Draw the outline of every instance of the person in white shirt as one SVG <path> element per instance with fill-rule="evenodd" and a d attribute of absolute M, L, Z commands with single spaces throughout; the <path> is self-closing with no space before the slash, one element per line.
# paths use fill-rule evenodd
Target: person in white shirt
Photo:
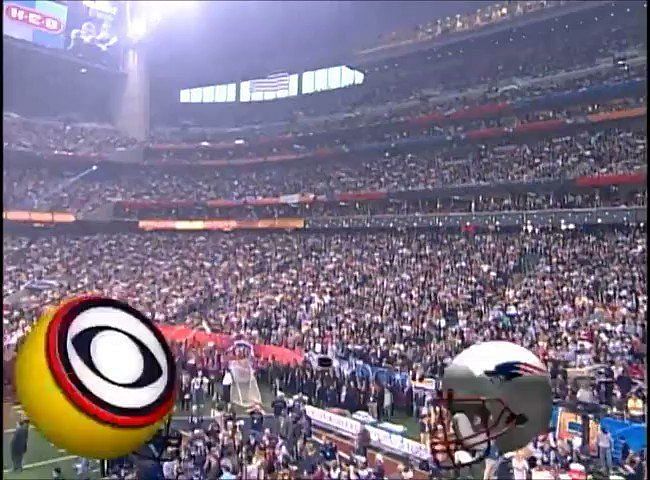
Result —
<path fill-rule="evenodd" d="M 172 459 L 174 460 L 164 462 L 162 465 L 163 472 L 163 476 L 165 480 L 175 480 L 177 477 L 178 468 L 179 464 L 178 459 Z"/>
<path fill-rule="evenodd" d="M 576 398 L 578 402 L 590 403 L 594 403 L 594 398 L 592 390 L 589 386 L 581 386 L 578 391 L 576 395 Z"/>
<path fill-rule="evenodd" d="M 222 401 L 227 404 L 230 403 L 230 391 L 233 381 L 232 374 L 227 369 L 222 380 Z"/>
<path fill-rule="evenodd" d="M 90 464 L 89 460 L 85 458 L 81 458 L 79 462 L 75 466 L 78 480 L 88 480 L 90 477 Z"/>
<path fill-rule="evenodd" d="M 611 471 L 612 465 L 612 439 L 610 434 L 605 428 L 601 428 L 601 430 L 598 435 L 597 440 L 599 451 L 599 457 L 602 465 L 608 472 Z"/>
<path fill-rule="evenodd" d="M 392 393 L 388 387 L 387 387 L 383 389 L 385 390 L 384 391 L 383 414 L 384 418 L 390 420 L 390 419 L 392 415 Z"/>
<path fill-rule="evenodd" d="M 201 409 L 200 409 L 198 404 L 192 404 L 190 414 L 189 423 L 193 425 L 199 425 L 203 423 L 203 414 Z"/>
<path fill-rule="evenodd" d="M 211 384 L 209 377 L 205 375 L 202 376 L 202 383 L 203 397 L 204 401 L 205 399 L 210 397 L 209 393 L 210 387 L 210 382 Z"/>
<path fill-rule="evenodd" d="M 527 459 L 525 459 L 523 455 L 516 455 L 512 458 L 513 478 L 515 480 L 526 480 L 527 476 L 527 472 L 529 468 L 529 465 Z"/>
<path fill-rule="evenodd" d="M 245 478 L 255 480 L 259 478 L 260 472 L 260 467 L 261 463 L 260 463 L 259 459 L 256 458 L 250 463 L 246 465 L 246 472 Z"/>
<path fill-rule="evenodd" d="M 191 389 L 192 403 L 195 404 L 200 405 L 202 398 L 202 382 L 201 371 L 199 374 L 191 380 Z"/>

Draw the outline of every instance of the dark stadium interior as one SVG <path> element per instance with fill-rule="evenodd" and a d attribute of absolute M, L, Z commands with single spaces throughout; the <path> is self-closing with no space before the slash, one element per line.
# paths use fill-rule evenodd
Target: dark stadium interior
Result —
<path fill-rule="evenodd" d="M 65 25 L 58 34 L 25 24 L 23 12 L 48 2 L 18 1 L 4 9 L 3 28 L 3 479 L 51 478 L 55 468 L 67 479 L 259 480 L 272 478 L 351 479 L 464 478 L 459 471 L 442 472 L 434 460 L 432 413 L 446 369 L 467 347 L 502 340 L 527 348 L 548 369 L 553 399 L 552 422 L 523 448 L 510 452 L 491 451 L 467 479 L 645 479 L 646 474 L 647 354 L 647 1 L 514 1 L 255 2 L 55 2 Z M 177 404 L 169 425 L 172 437 L 158 437 L 137 454 L 111 461 L 87 461 L 52 444 L 34 428 L 17 448 L 24 412 L 15 395 L 13 365 L 24 339 L 46 307 L 88 292 L 126 301 L 152 319 L 167 339 L 177 360 Z M 239 390 L 245 376 L 229 364 L 250 360 L 251 390 Z M 144 460 L 150 449 L 161 451 L 162 458 Z M 346 422 L 356 422 L 359 434 L 349 434 Z M 248 408 L 257 403 L 262 423 Z"/>

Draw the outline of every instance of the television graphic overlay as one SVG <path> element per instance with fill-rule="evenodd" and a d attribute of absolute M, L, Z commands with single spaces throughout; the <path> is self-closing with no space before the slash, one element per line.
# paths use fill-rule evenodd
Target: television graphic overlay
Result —
<path fill-rule="evenodd" d="M 65 45 L 65 36 L 67 25 L 68 6 L 57 2 L 37 0 L 11 0 L 3 3 L 3 34 L 17 39 L 26 41 L 49 48 L 63 49 Z"/>
<path fill-rule="evenodd" d="M 129 305 L 113 299 L 91 295 L 84 295 L 68 299 L 56 306 L 49 307 L 27 335 L 16 356 L 14 377 L 17 397 L 28 418 L 50 442 L 72 454 L 87 458 L 108 459 L 120 457 L 135 451 L 152 438 L 166 421 L 173 408 L 176 376 L 174 360 L 165 339 L 150 319 Z"/>

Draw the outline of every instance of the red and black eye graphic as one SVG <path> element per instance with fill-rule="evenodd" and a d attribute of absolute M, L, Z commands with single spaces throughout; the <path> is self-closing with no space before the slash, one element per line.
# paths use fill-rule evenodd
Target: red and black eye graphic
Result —
<path fill-rule="evenodd" d="M 81 297 L 66 302 L 56 311 L 48 328 L 47 339 L 47 358 L 53 376 L 68 398 L 85 413 L 105 423 L 123 427 L 140 427 L 156 423 L 168 413 L 173 405 L 175 366 L 171 353 L 163 337 L 153 324 L 141 313 L 123 302 L 99 297 Z"/>

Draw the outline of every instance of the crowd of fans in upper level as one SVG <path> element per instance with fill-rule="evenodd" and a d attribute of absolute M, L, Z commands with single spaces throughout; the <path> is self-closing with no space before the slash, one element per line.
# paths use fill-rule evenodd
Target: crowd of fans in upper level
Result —
<path fill-rule="evenodd" d="M 473 146 L 469 151 L 429 152 L 411 154 L 395 153 L 364 159 L 345 159 L 322 162 L 306 159 L 298 163 L 249 167 L 229 167 L 181 172 L 174 171 L 129 169 L 120 172 L 106 171 L 101 167 L 76 180 L 81 170 L 78 166 L 66 172 L 59 167 L 12 166 L 3 170 L 3 200 L 5 206 L 31 208 L 39 204 L 56 209 L 91 210 L 112 200 L 183 200 L 240 199 L 248 197 L 276 197 L 284 194 L 301 193 L 326 194 L 334 192 L 373 190 L 404 191 L 462 184 L 483 184 L 513 181 L 572 178 L 586 175 L 616 173 L 631 173 L 643 168 L 646 162 L 647 142 L 645 130 L 609 129 L 517 144 L 490 146 Z"/>
<path fill-rule="evenodd" d="M 119 134 L 113 126 L 109 125 L 71 123 L 59 120 L 31 119 L 24 118 L 6 112 L 3 116 L 3 145 L 5 149 L 29 151 L 40 153 L 60 153 L 93 156 L 135 146 L 137 142 L 133 139 Z"/>
<path fill-rule="evenodd" d="M 526 15 L 530 15 L 545 10 L 564 6 L 569 3 L 565 1 L 544 0 L 546 1 L 515 1 L 501 4 L 497 3 L 478 9 L 474 12 L 457 15 L 450 17 L 436 19 L 415 26 L 412 31 L 396 31 L 378 36 L 380 43 L 379 48 L 385 48 L 405 43 L 423 42 L 429 40 L 446 37 L 458 33 L 475 31 L 485 27 Z"/>
<path fill-rule="evenodd" d="M 646 42 L 644 25 L 636 4 L 632 9 L 621 4 L 608 11 L 598 11 L 571 20 L 562 18 L 484 39 L 476 39 L 474 46 L 449 46 L 388 62 L 384 66 L 368 67 L 366 84 L 360 87 L 289 98 L 278 101 L 225 105 L 218 115 L 209 114 L 231 127 L 254 124 L 261 125 L 260 135 L 268 135 L 273 132 L 297 135 L 361 125 L 396 122 L 405 117 L 431 112 L 436 104 L 442 112 L 488 101 L 513 100 L 635 77 L 645 77 L 645 66 L 634 64 L 614 67 L 613 56 L 619 54 L 628 57 L 642 55 Z M 134 140 L 121 137 L 113 129 L 88 125 L 82 126 L 63 121 L 44 122 L 39 124 L 5 116 L 4 147 L 86 154 L 101 153 L 134 145 Z M 155 143 L 184 141 L 187 132 L 166 132 L 156 129 L 151 140 Z M 548 78 L 586 67 L 599 67 L 574 79 L 561 75 L 557 79 L 541 82 L 540 78 Z M 347 118 L 326 121 L 316 125 L 310 119 L 334 113 L 347 114 Z M 291 122 L 276 127 L 268 124 L 279 120 Z M 216 140 L 211 133 L 201 140 Z M 374 112 L 381 106 L 379 116 Z"/>

